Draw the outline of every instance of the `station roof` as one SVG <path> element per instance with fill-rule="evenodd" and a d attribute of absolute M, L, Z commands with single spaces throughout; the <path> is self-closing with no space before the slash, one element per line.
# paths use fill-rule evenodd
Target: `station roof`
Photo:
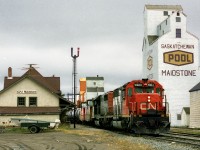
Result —
<path fill-rule="evenodd" d="M 191 92 L 192 92 L 200 90 L 200 81 L 198 84 L 193 87 L 193 88 L 188 91 Z"/>
<path fill-rule="evenodd" d="M 68 100 L 61 96 L 60 83 L 60 77 L 54 77 L 56 76 L 49 77 L 45 77 L 40 74 L 34 67 L 30 67 L 28 71 L 24 73 L 21 77 L 14 77 L 10 78 L 6 77 L 4 79 L 4 89 L 0 91 L 0 94 L 4 92 L 10 88 L 14 86 L 26 78 L 27 78 L 35 82 L 56 96 L 66 104 L 75 105 Z"/>
<path fill-rule="evenodd" d="M 186 114 L 190 114 L 190 107 L 183 107 L 183 111 L 184 110 Z"/>
<path fill-rule="evenodd" d="M 43 77 L 34 67 L 30 67 L 32 68 L 28 68 L 30 69 L 20 77 L 13 77 L 10 79 L 6 77 L 4 79 L 4 87 L 3 91 L 12 86 L 16 84 L 25 78 L 29 78 L 33 80 L 38 83 L 52 92 L 57 93 L 55 94 L 59 94 L 61 93 L 60 88 L 60 77 L 54 77 L 56 76 L 50 77 Z"/>

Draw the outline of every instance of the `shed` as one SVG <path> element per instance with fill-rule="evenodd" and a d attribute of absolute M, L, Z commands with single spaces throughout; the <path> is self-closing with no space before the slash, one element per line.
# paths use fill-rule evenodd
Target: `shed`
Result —
<path fill-rule="evenodd" d="M 187 126 L 188 127 L 189 126 L 190 116 L 190 107 L 183 107 L 181 114 L 181 126 Z"/>
<path fill-rule="evenodd" d="M 192 128 L 200 128 L 200 81 L 198 84 L 193 87 L 193 88 L 189 90 L 190 94 L 190 122 L 189 127 Z"/>

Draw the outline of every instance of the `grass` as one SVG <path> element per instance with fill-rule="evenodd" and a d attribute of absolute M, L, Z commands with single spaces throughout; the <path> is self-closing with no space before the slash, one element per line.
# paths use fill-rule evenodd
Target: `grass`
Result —
<path fill-rule="evenodd" d="M 5 129 L 1 129 L 0 133 L 1 132 L 2 133 L 30 133 L 28 129 L 27 128 L 23 128 L 15 126 L 8 126 L 10 127 L 5 127 Z M 69 130 L 70 128 L 71 127 L 67 124 L 60 124 L 58 128 L 52 129 L 48 128 L 50 129 L 45 129 L 41 132 L 56 132 L 65 130 Z"/>
<path fill-rule="evenodd" d="M 200 129 L 198 128 L 194 128 L 180 127 L 171 127 L 170 131 L 171 130 L 173 132 L 185 133 L 190 134 L 195 134 L 200 135 Z"/>
<path fill-rule="evenodd" d="M 6 133 L 25 133 L 30 132 L 26 129 L 25 129 L 18 127 L 6 127 L 4 131 Z"/>

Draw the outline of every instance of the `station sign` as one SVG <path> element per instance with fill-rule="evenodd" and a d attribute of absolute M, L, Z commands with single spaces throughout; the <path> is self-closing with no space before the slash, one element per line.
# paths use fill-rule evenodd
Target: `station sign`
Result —
<path fill-rule="evenodd" d="M 164 63 L 170 64 L 173 65 L 180 66 L 184 65 L 191 64 L 194 62 L 193 53 L 188 52 L 179 50 L 174 50 L 176 51 L 172 51 L 163 53 Z"/>
<path fill-rule="evenodd" d="M 37 91 L 35 90 L 19 90 L 18 89 L 17 94 L 37 94 Z"/>

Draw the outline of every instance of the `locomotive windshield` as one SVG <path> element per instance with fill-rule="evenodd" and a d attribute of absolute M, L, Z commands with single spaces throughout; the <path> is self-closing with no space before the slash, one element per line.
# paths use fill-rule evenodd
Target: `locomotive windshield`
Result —
<path fill-rule="evenodd" d="M 144 86 L 143 84 L 139 83 L 138 83 L 134 85 L 135 87 L 135 93 L 154 93 L 154 84 L 150 83 Z"/>

